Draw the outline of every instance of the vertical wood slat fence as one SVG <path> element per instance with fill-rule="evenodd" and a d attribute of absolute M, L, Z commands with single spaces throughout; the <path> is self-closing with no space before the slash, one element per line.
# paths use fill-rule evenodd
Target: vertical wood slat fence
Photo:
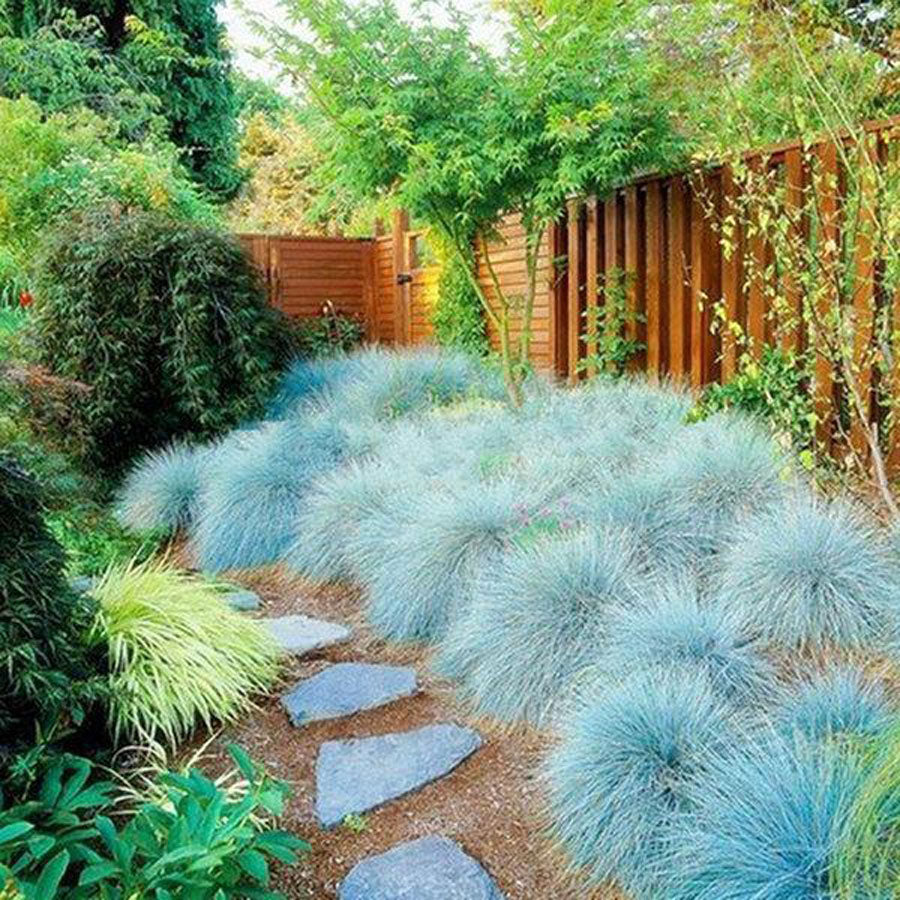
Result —
<path fill-rule="evenodd" d="M 712 329 L 715 307 L 749 339 L 745 349 L 758 355 L 763 345 L 777 343 L 789 349 L 815 348 L 809 323 L 778 327 L 786 307 L 798 320 L 804 291 L 796 272 L 784 270 L 757 228 L 746 234 L 739 214 L 742 186 L 728 166 L 697 172 L 642 178 L 605 198 L 570 201 L 557 231 L 557 249 L 567 261 L 556 288 L 559 370 L 572 383 L 592 374 L 586 363 L 596 352 L 599 336 L 589 327 L 605 303 L 605 286 L 613 272 L 623 273 L 627 313 L 622 336 L 638 340 L 644 347 L 629 366 L 656 376 L 686 381 L 696 388 L 734 376 L 742 350 L 729 328 Z M 791 142 L 746 155 L 745 162 L 750 171 L 764 171 L 779 188 L 788 227 L 809 230 L 810 224 L 799 214 L 813 193 L 818 212 L 820 261 L 826 277 L 839 252 L 849 253 L 855 267 L 855 285 L 848 314 L 854 324 L 854 353 L 857 360 L 871 360 L 874 315 L 891 315 L 895 331 L 900 329 L 900 290 L 886 283 L 884 261 L 862 227 L 855 232 L 853 247 L 843 246 L 842 216 L 847 197 L 846 161 L 840 144 L 825 140 L 809 147 Z M 826 355 L 817 352 L 812 385 L 820 440 L 824 447 L 837 453 L 845 431 L 853 448 L 865 454 L 865 439 L 840 381 Z M 900 398 L 900 358 L 894 362 L 892 384 L 879 386 L 870 365 L 860 365 L 859 380 L 868 414 L 885 429 L 889 423 L 875 390 Z M 868 152 L 874 165 L 884 165 L 900 146 L 900 118 L 866 125 Z M 891 435 L 892 468 L 900 471 L 900 435 Z M 729 222 L 729 253 L 723 248 L 722 223 Z M 778 294 L 778 310 L 770 299 Z M 855 182 L 865 185 L 857 170 Z"/>

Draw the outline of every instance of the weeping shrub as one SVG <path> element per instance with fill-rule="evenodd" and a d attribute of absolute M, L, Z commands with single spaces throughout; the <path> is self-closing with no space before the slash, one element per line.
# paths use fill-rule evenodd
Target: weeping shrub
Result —
<path fill-rule="evenodd" d="M 676 669 L 643 671 L 611 685 L 603 679 L 587 691 L 562 725 L 562 740 L 546 766 L 549 781 L 553 832 L 567 850 L 574 865 L 586 868 L 595 881 L 616 881 L 637 898 L 671 896 L 672 879 L 661 878 L 662 864 L 680 838 L 669 829 L 675 815 L 691 807 L 688 784 L 706 773 L 710 757 L 735 745 L 734 712 L 701 671 Z"/>
<path fill-rule="evenodd" d="M 829 879 L 839 845 L 861 786 L 858 772 L 836 744 L 819 744 L 770 736 L 756 742 L 746 742 L 732 753 L 717 755 L 691 783 L 687 795 L 691 812 L 676 824 L 671 858 L 666 861 L 668 894 L 674 900 L 820 900 L 830 896 Z"/>
<path fill-rule="evenodd" d="M 892 719 L 892 709 L 882 683 L 866 676 L 856 668 L 845 666 L 830 666 L 824 671 L 814 673 L 801 681 L 785 687 L 772 712 L 774 723 L 789 737 L 797 733 L 809 741 L 826 740 L 841 736 L 856 739 L 876 736 L 888 727 Z"/>
<path fill-rule="evenodd" d="M 34 323 L 39 361 L 57 376 L 77 380 L 91 390 L 73 412 L 88 436 L 88 462 L 110 470 L 122 465 L 138 449 L 156 447 L 177 436 L 215 434 L 254 414 L 263 404 L 275 382 L 285 340 L 278 313 L 268 305 L 256 271 L 237 242 L 218 231 L 153 213 L 101 210 L 64 223 L 50 235 L 38 264 Z"/>
<path fill-rule="evenodd" d="M 297 516 L 301 513 L 313 478 L 334 468 L 342 459 L 346 442 L 341 429 L 329 422 L 284 421 L 271 423 L 220 446 L 199 502 L 196 519 L 191 534 L 198 564 L 205 571 L 213 573 L 274 563 L 286 554 L 294 540 Z"/>
<path fill-rule="evenodd" d="M 269 690 L 279 669 L 279 648 L 267 630 L 259 623 L 231 610 L 223 598 L 223 587 L 181 572 L 165 561 L 154 561 L 111 568 L 92 591 L 100 606 L 95 635 L 108 643 L 111 669 L 108 723 L 116 741 L 163 742 L 173 748 L 199 724 L 210 727 L 217 721 L 232 721 L 251 705 L 253 696 Z"/>
<path fill-rule="evenodd" d="M 440 673 L 463 679 L 460 690 L 480 711 L 506 721 L 526 720 L 540 726 L 550 723 L 562 698 L 571 690 L 576 677 L 594 662 L 608 635 L 608 611 L 613 604 L 638 602 L 640 587 L 633 573 L 633 546 L 626 533 L 609 530 L 598 533 L 581 530 L 539 542 L 505 554 L 484 572 L 475 585 L 469 611 L 454 624 L 441 646 L 437 664 Z"/>
<path fill-rule="evenodd" d="M 39 486 L 12 458 L 0 453 L 0 701 L 1 769 L 7 754 L 25 749 L 36 740 L 50 741 L 81 724 L 89 707 L 103 694 L 101 674 L 105 664 L 102 656 L 88 651 L 86 638 L 96 609 L 92 598 L 72 592 L 64 576 L 64 551 L 48 530 L 43 517 L 43 502 Z"/>
<path fill-rule="evenodd" d="M 612 609 L 609 616 L 609 639 L 600 656 L 600 667 L 612 677 L 644 669 L 682 667 L 699 669 L 707 674 L 713 687 L 724 696 L 745 702 L 756 702 L 770 694 L 775 677 L 774 667 L 761 655 L 758 647 L 743 634 L 735 618 L 720 607 L 711 607 L 703 603 L 695 579 L 681 578 L 656 584 L 640 604 Z"/>
<path fill-rule="evenodd" d="M 160 449 L 150 451 L 132 467 L 119 490 L 116 503 L 116 516 L 125 527 L 138 531 L 165 530 L 172 531 L 187 527 L 195 518 L 205 471 L 211 462 L 212 454 L 208 448 L 194 447 L 178 441 Z"/>
<path fill-rule="evenodd" d="M 887 557 L 881 541 L 872 524 L 843 502 L 827 503 L 800 494 L 784 505 L 744 522 L 733 545 L 724 556 L 718 601 L 742 616 L 748 632 L 777 647 L 821 650 L 832 646 L 847 649 L 884 648 L 895 649 L 900 629 L 900 579 Z"/>

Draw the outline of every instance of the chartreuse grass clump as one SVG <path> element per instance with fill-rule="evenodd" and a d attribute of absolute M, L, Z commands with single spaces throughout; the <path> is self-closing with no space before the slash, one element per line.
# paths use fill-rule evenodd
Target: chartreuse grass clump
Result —
<path fill-rule="evenodd" d="M 161 449 L 148 452 L 130 471 L 119 491 L 116 506 L 116 516 L 123 526 L 138 532 L 161 530 L 174 531 L 188 526 L 195 519 L 202 483 L 214 451 L 206 447 L 196 447 L 180 442 L 175 442 Z"/>
<path fill-rule="evenodd" d="M 173 747 L 199 724 L 209 727 L 216 721 L 231 721 L 251 705 L 253 696 L 268 691 L 279 670 L 279 648 L 264 626 L 231 610 L 223 598 L 223 586 L 183 573 L 164 560 L 110 568 L 92 592 L 99 608 L 94 637 L 108 644 L 110 679 L 109 724 L 116 741 L 161 742 Z"/>
<path fill-rule="evenodd" d="M 838 742 L 819 743 L 768 735 L 743 743 L 731 753 L 716 755 L 692 781 L 686 792 L 687 814 L 673 823 L 672 855 L 665 863 L 667 889 L 663 895 L 674 900 L 823 900 L 834 896 L 829 887 L 832 870 L 837 862 L 841 841 L 860 796 L 861 781 L 858 769 Z M 885 893 L 852 894 L 852 898 L 887 898 Z"/>
<path fill-rule="evenodd" d="M 443 674 L 462 679 L 460 691 L 479 711 L 509 722 L 527 721 L 540 726 L 549 725 L 580 673 L 596 662 L 599 651 L 608 636 L 608 613 L 614 605 L 638 602 L 641 588 L 633 573 L 633 546 L 626 532 L 611 530 L 600 532 L 580 529 L 508 551 L 475 582 L 470 608 L 453 625 L 442 644 L 436 666 Z"/>
<path fill-rule="evenodd" d="M 585 868 L 594 880 L 618 882 L 630 895 L 639 898 L 670 897 L 662 869 L 681 836 L 671 830 L 672 820 L 692 808 L 688 790 L 692 779 L 703 779 L 715 754 L 727 752 L 736 744 L 734 708 L 716 691 L 703 671 L 675 669 L 638 672 L 617 683 L 603 678 L 587 690 L 562 725 L 562 741 L 547 763 L 554 833 L 578 868 Z"/>
<path fill-rule="evenodd" d="M 822 671 L 811 674 L 798 683 L 792 683 L 784 688 L 772 712 L 772 718 L 780 730 L 789 736 L 798 733 L 810 741 L 840 738 L 861 739 L 876 736 L 888 728 L 893 718 L 893 710 L 883 683 L 876 679 L 865 675 L 858 669 L 851 666 L 833 665 Z"/>
<path fill-rule="evenodd" d="M 873 739 L 858 746 L 855 758 L 860 774 L 861 783 L 850 810 L 847 826 L 841 834 L 831 878 L 831 895 L 840 900 L 856 900 L 860 898 L 895 898 L 900 895 L 900 769 L 900 720 L 895 718 L 891 726 Z"/>
<path fill-rule="evenodd" d="M 828 503 L 806 495 L 796 495 L 788 502 L 743 523 L 738 536 L 724 557 L 718 601 L 744 618 L 748 632 L 777 648 L 819 651 L 831 649 L 896 651 L 900 628 L 900 580 L 873 525 L 843 501 Z"/>
<path fill-rule="evenodd" d="M 335 468 L 344 459 L 345 438 L 339 427 L 328 421 L 300 422 L 272 422 L 228 447 L 223 446 L 217 454 L 215 464 L 200 498 L 196 520 L 191 532 L 198 563 L 203 570 L 214 573 L 275 563 L 287 552 L 295 538 L 296 521 L 304 506 L 305 499 L 314 478 Z"/>
<path fill-rule="evenodd" d="M 609 641 L 598 658 L 601 668 L 613 677 L 626 672 L 657 668 L 688 667 L 706 672 L 714 688 L 723 696 L 747 703 L 759 702 L 771 694 L 775 680 L 774 668 L 761 652 L 759 647 L 744 634 L 737 619 L 725 609 L 703 603 L 695 578 L 683 577 L 654 583 L 638 604 L 620 607 L 611 611 L 609 619 Z"/>

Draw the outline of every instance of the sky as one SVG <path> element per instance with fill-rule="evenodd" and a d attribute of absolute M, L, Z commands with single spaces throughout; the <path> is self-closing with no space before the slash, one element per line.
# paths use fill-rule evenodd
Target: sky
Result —
<path fill-rule="evenodd" d="M 264 59 L 256 59 L 251 51 L 259 45 L 259 40 L 246 24 L 235 0 L 225 0 L 219 8 L 219 18 L 225 25 L 234 50 L 236 63 L 240 69 L 250 75 L 272 81 L 277 78 L 277 69 Z M 456 7 L 474 16 L 474 33 L 478 40 L 491 48 L 499 45 L 502 25 L 497 12 L 491 9 L 489 0 L 455 0 Z M 285 22 L 278 0 L 244 0 L 244 6 L 277 22 Z M 403 14 L 410 14 L 413 0 L 397 0 L 398 6 Z M 432 5 L 439 11 L 442 3 L 437 2 Z"/>

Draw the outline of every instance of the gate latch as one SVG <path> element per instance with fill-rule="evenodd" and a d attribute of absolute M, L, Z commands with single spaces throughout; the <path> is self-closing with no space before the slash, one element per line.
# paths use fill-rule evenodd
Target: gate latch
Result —
<path fill-rule="evenodd" d="M 404 285 L 413 282 L 413 276 L 408 273 L 401 273 L 397 275 L 396 281 L 398 285 Z"/>

